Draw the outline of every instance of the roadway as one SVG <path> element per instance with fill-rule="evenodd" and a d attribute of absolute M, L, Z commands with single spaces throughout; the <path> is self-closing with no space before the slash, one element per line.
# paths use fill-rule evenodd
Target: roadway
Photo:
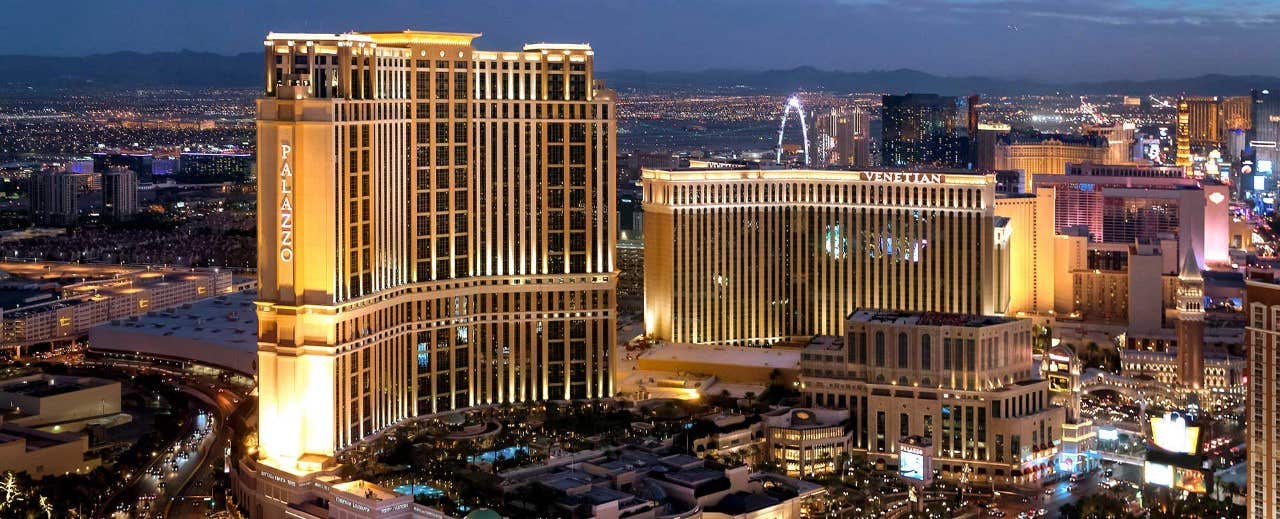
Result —
<path fill-rule="evenodd" d="M 161 368 L 125 363 L 102 362 L 86 360 L 81 365 L 109 369 L 125 375 L 149 373 L 156 373 L 165 377 L 165 383 L 174 384 L 204 407 L 194 420 L 187 420 L 180 434 L 168 443 L 165 450 L 156 452 L 144 469 L 129 475 L 131 479 L 128 484 L 104 499 L 101 510 L 115 512 L 115 517 L 204 517 L 205 510 L 191 516 L 195 505 L 204 503 L 203 496 L 208 496 L 212 487 L 212 461 L 219 459 L 214 450 L 226 445 L 229 435 L 226 418 L 238 408 L 244 397 L 235 391 L 235 387 L 214 378 Z M 129 495 L 137 495 L 137 500 L 117 506 L 116 500 Z M 137 492 L 126 492 L 135 487 Z M 128 511 L 117 511 L 123 507 Z"/>
<path fill-rule="evenodd" d="M 1059 517 L 1059 511 L 1062 506 L 1071 503 L 1075 503 L 1085 496 L 1103 491 L 1100 484 L 1103 477 L 1101 471 L 1094 471 L 1084 475 L 1082 479 L 1073 485 L 1070 481 L 1066 480 L 1047 486 L 1039 492 L 1035 493 L 1028 491 L 1015 493 L 1004 491 L 995 501 L 998 507 L 1005 512 L 1005 519 L 1016 519 L 1021 512 L 1035 513 L 1042 508 L 1046 510 L 1045 518 L 1053 519 Z"/>

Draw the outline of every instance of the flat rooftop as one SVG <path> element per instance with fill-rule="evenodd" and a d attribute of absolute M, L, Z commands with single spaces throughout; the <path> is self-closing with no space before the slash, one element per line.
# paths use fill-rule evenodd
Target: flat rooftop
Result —
<path fill-rule="evenodd" d="M 860 309 L 853 312 L 848 318 L 848 322 L 871 323 L 884 323 L 929 326 L 951 326 L 980 327 L 1004 324 L 1017 321 L 1018 319 L 1008 317 L 936 312 L 910 312 L 879 310 L 866 310 Z"/>
<path fill-rule="evenodd" d="M 0 393 L 3 393 L 40 398 L 67 394 L 112 383 L 111 381 L 86 377 L 77 377 L 41 374 L 0 381 Z"/>
<path fill-rule="evenodd" d="M 94 350 L 134 353 L 186 359 L 232 368 L 250 374 L 256 371 L 253 366 L 257 355 L 257 320 L 254 303 L 258 292 L 249 290 L 216 296 L 165 310 L 154 311 L 141 316 L 113 321 L 90 330 L 90 348 Z"/>
<path fill-rule="evenodd" d="M 679 343 L 663 343 L 641 354 L 641 358 L 656 360 L 673 361 L 706 364 L 738 365 L 755 367 L 798 368 L 802 353 L 801 349 L 791 349 Z"/>
<path fill-rule="evenodd" d="M 880 181 L 911 181 L 921 175 L 937 174 L 946 177 L 968 177 L 972 179 L 981 179 L 994 173 L 990 171 L 932 167 L 910 167 L 902 168 L 886 167 L 864 168 L 842 168 L 834 167 L 826 168 L 806 167 L 802 168 L 774 166 L 766 167 L 755 165 L 734 165 L 726 167 L 643 168 L 642 175 L 647 178 L 654 177 L 675 180 L 683 180 L 693 178 L 727 179 L 732 178 L 810 178 L 836 180 L 850 180 L 851 178 Z"/>

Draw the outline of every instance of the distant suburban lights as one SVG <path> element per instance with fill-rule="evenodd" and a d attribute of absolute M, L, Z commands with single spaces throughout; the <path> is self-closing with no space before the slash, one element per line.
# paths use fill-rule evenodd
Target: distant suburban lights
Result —
<path fill-rule="evenodd" d="M 289 162 L 289 155 L 292 147 L 288 144 L 281 144 L 281 160 L 282 164 L 280 173 L 281 199 L 279 212 L 280 222 L 280 258 L 282 262 L 288 263 L 292 261 L 294 255 L 292 229 L 293 231 L 293 207 L 292 174 Z"/>

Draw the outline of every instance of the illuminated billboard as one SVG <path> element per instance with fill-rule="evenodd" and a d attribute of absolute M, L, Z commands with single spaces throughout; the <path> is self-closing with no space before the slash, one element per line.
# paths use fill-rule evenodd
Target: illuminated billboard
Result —
<path fill-rule="evenodd" d="M 1206 477 L 1204 472 L 1198 470 L 1174 467 L 1175 475 L 1174 487 L 1192 493 L 1205 494 L 1208 490 L 1206 483 Z"/>
<path fill-rule="evenodd" d="M 1165 487 L 1173 487 L 1174 472 L 1172 466 L 1146 461 L 1144 467 L 1144 480 L 1146 483 Z"/>
<path fill-rule="evenodd" d="M 1186 418 L 1175 412 L 1170 412 L 1161 417 L 1151 417 L 1151 423 L 1152 439 L 1155 446 L 1168 452 L 1182 454 L 1196 454 L 1198 449 L 1199 427 L 1187 425 Z"/>
<path fill-rule="evenodd" d="M 923 481 L 925 477 L 925 469 L 924 456 L 922 452 L 913 452 L 904 448 L 900 454 L 899 458 L 900 464 L 899 471 L 901 476 L 905 478 Z"/>
<path fill-rule="evenodd" d="M 1204 471 L 1189 468 L 1179 467 L 1157 462 L 1146 461 L 1144 467 L 1144 481 L 1149 484 L 1170 488 L 1178 489 L 1193 493 L 1204 494 L 1208 492 L 1208 477 Z"/>
<path fill-rule="evenodd" d="M 1108 441 L 1115 441 L 1119 439 L 1119 431 L 1113 426 L 1104 426 L 1098 429 L 1097 437 L 1099 440 Z"/>

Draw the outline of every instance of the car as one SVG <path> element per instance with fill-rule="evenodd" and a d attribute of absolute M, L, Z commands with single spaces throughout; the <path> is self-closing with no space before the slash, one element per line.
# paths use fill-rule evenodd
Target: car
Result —
<path fill-rule="evenodd" d="M 1053 490 L 1052 488 L 1047 488 L 1043 492 L 1045 496 L 1050 496 L 1053 494 Z"/>
<path fill-rule="evenodd" d="M 1046 515 L 1047 515 L 1047 509 L 1043 508 L 1041 508 L 1037 510 L 1036 514 L 1038 517 L 1042 517 Z"/>

